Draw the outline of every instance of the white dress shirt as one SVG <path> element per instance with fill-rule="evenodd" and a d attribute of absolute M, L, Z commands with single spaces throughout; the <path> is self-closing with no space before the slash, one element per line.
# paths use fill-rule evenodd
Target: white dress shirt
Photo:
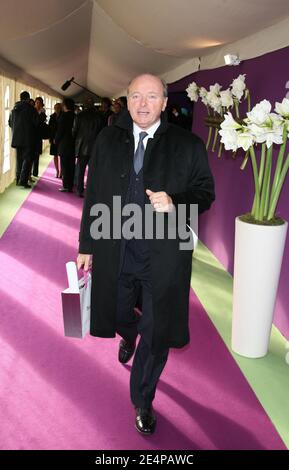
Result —
<path fill-rule="evenodd" d="M 153 138 L 155 133 L 161 122 L 160 119 L 150 127 L 147 129 L 141 129 L 134 121 L 133 126 L 133 130 L 135 146 L 135 151 L 136 151 L 138 144 L 139 140 L 139 136 L 140 132 L 147 132 L 148 135 L 143 139 L 144 148 L 146 149 L 147 143 L 149 138 Z"/>

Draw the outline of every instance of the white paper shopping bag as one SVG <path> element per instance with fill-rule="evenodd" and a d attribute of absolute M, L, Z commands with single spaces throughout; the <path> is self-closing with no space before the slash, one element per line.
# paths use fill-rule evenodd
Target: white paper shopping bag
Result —
<path fill-rule="evenodd" d="M 68 262 L 66 266 L 69 287 L 61 292 L 62 300 L 63 317 L 64 327 L 64 332 L 65 336 L 82 338 L 89 332 L 90 324 L 90 313 L 91 291 L 91 277 L 90 273 L 85 274 L 85 276 L 78 280 L 76 265 L 74 262 Z"/>

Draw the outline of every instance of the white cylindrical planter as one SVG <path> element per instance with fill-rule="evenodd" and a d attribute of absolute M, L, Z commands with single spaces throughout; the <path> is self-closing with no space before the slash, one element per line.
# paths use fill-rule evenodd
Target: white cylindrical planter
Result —
<path fill-rule="evenodd" d="M 243 356 L 253 358 L 264 357 L 267 353 L 269 344 L 277 291 L 288 224 L 286 221 L 283 225 L 273 226 L 255 225 L 244 222 L 236 217 L 235 228 L 234 282 L 233 293 L 232 345 L 233 351 Z"/>

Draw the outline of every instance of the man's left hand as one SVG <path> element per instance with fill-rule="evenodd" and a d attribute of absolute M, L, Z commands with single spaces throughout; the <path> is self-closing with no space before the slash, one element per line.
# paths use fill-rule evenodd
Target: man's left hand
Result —
<path fill-rule="evenodd" d="M 154 192 L 148 189 L 146 189 L 146 193 L 149 197 L 150 201 L 156 212 L 171 212 L 174 210 L 174 206 L 171 198 L 167 193 L 162 191 L 158 192 Z"/>

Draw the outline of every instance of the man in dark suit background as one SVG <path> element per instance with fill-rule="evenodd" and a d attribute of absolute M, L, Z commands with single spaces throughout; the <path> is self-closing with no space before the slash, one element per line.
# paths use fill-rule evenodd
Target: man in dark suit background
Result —
<path fill-rule="evenodd" d="M 188 310 L 192 255 L 192 248 L 180 250 L 178 235 L 173 240 L 166 235 L 160 240 L 155 235 L 150 239 L 143 238 L 127 240 L 123 234 L 121 239 L 112 236 L 98 239 L 91 230 L 97 218 L 90 209 L 97 203 L 105 204 L 113 214 L 115 196 L 121 196 L 122 210 L 127 204 L 136 203 L 143 215 L 147 203 L 154 209 L 155 220 L 178 209 L 179 204 L 185 204 L 188 210 L 191 204 L 198 204 L 199 213 L 209 208 L 214 199 L 214 182 L 209 168 L 205 146 L 201 140 L 190 132 L 168 123 L 163 113 L 167 103 L 167 87 L 156 75 L 144 74 L 133 79 L 128 88 L 128 113 L 121 115 L 114 125 L 104 129 L 98 136 L 89 168 L 87 191 L 81 223 L 79 253 L 77 261 L 78 267 L 87 270 L 92 264 L 91 334 L 100 337 L 114 337 L 117 332 L 122 338 L 119 347 L 119 362 L 126 363 L 134 355 L 130 379 L 130 396 L 136 411 L 135 427 L 141 434 L 153 434 L 156 424 L 156 416 L 152 406 L 158 381 L 167 361 L 170 347 L 180 348 L 189 342 Z M 136 316 L 134 310 L 141 289 L 142 294 L 142 316 Z M 140 340 L 136 348 L 136 340 L 139 333 Z"/>
<path fill-rule="evenodd" d="M 75 140 L 75 154 L 77 157 L 77 193 L 79 197 L 83 197 L 84 187 L 84 181 L 85 171 L 92 153 L 92 149 L 97 136 L 100 131 L 103 127 L 103 123 L 101 115 L 94 106 L 94 101 L 92 97 L 86 97 L 84 104 L 84 110 L 77 114 L 75 118 L 72 132 Z"/>
<path fill-rule="evenodd" d="M 20 93 L 20 100 L 15 105 L 9 117 L 9 125 L 12 129 L 12 141 L 11 146 L 16 149 L 16 184 L 28 188 L 32 188 L 28 183 L 28 181 L 35 152 L 37 132 L 39 124 L 39 119 L 38 114 L 34 107 L 30 103 L 30 95 L 26 90 Z"/>

